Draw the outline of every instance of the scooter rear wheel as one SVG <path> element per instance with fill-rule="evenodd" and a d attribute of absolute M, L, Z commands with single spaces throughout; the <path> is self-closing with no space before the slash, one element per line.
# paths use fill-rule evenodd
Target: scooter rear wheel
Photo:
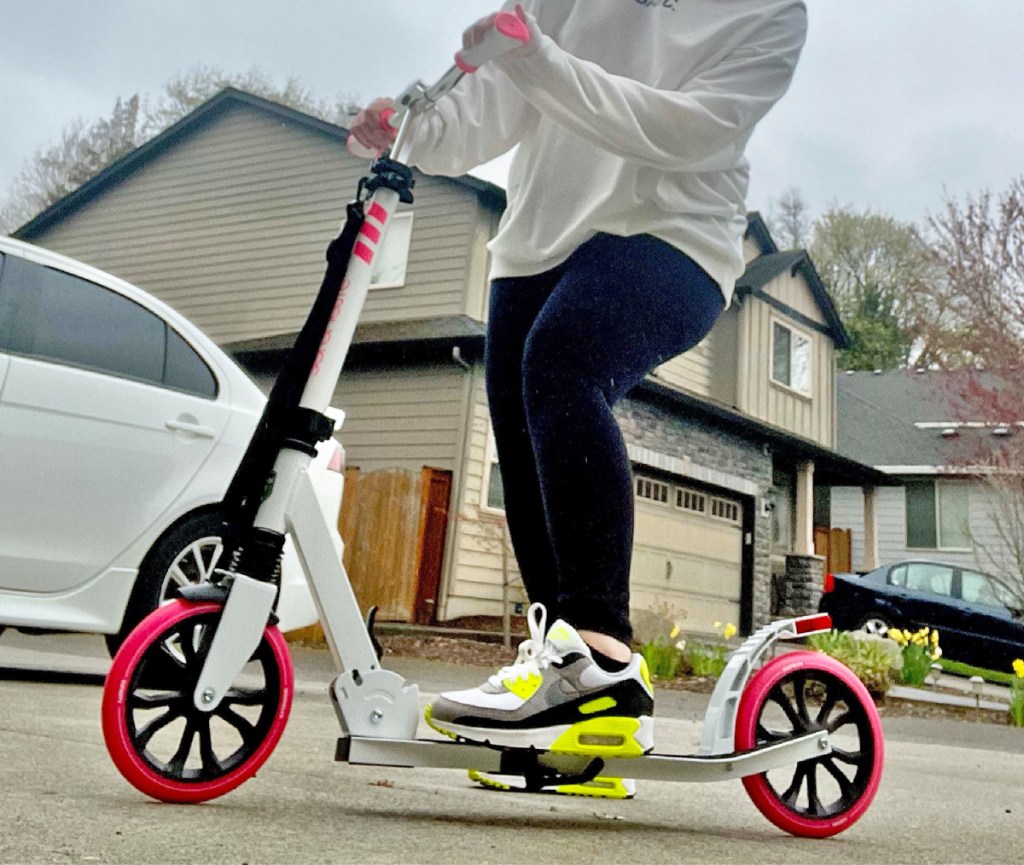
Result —
<path fill-rule="evenodd" d="M 754 804 L 770 822 L 792 835 L 823 838 L 845 830 L 863 815 L 873 799 L 881 778 L 884 754 L 881 723 L 873 701 L 862 682 L 844 665 L 823 653 L 802 651 L 787 653 L 769 662 L 756 673 L 741 697 L 737 714 L 736 749 L 745 750 L 821 730 L 828 730 L 832 753 L 743 779 L 743 783 Z"/>
<path fill-rule="evenodd" d="M 193 603 L 178 599 L 155 610 L 134 629 L 116 655 L 105 683 L 102 704 L 102 725 L 107 748 L 121 775 L 140 791 L 163 802 L 196 803 L 221 796 L 248 780 L 267 760 L 282 735 L 290 711 L 294 678 L 286 643 L 277 627 L 268 626 L 254 655 L 219 705 L 211 713 L 195 708 L 193 694 L 223 608 L 215 603 Z"/>

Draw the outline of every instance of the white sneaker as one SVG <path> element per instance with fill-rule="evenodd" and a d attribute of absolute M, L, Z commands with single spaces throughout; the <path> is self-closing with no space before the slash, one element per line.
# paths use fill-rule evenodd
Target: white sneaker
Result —
<path fill-rule="evenodd" d="M 636 653 L 623 671 L 609 674 L 594 661 L 589 648 L 570 625 L 558 619 L 545 634 L 546 612 L 542 604 L 532 604 L 527 615 L 530 637 L 520 644 L 517 662 L 501 669 L 478 688 L 441 694 L 426 710 L 426 721 L 436 730 L 450 737 L 501 748 L 530 748 L 561 753 L 614 757 L 638 756 L 653 750 L 653 690 L 645 660 Z"/>

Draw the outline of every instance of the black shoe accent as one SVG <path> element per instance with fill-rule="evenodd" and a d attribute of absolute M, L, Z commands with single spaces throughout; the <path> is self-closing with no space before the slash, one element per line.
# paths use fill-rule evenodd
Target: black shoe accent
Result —
<path fill-rule="evenodd" d="M 632 661 L 618 661 L 606 655 L 591 647 L 591 654 L 593 659 L 605 672 L 612 673 L 617 673 L 626 669 Z"/>

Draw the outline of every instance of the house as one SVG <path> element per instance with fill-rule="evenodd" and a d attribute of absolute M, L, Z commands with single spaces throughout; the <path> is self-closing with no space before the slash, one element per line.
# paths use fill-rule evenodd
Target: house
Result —
<path fill-rule="evenodd" d="M 836 452 L 834 352 L 849 340 L 807 253 L 778 250 L 760 216 L 751 213 L 745 245 L 748 268 L 737 288 L 735 301 L 706 340 L 692 351 L 661 366 L 617 410 L 636 474 L 637 520 L 632 577 L 634 610 L 665 604 L 683 613 L 688 630 L 710 631 L 715 621 L 733 621 L 745 632 L 777 612 L 776 585 L 820 586 L 821 563 L 813 543 L 818 492 L 837 484 L 862 487 L 885 482 L 884 475 Z M 340 521 L 349 572 L 361 602 L 380 604 L 382 617 L 427 622 L 501 613 L 509 597 L 511 559 L 504 539 L 500 474 L 495 463 L 481 366 L 487 309 L 487 249 L 505 203 L 502 189 L 472 178 L 443 179 L 416 173 L 415 202 L 393 220 L 345 372 L 332 401 L 348 414 L 341 434 L 348 456 L 347 489 Z M 268 388 L 320 282 L 324 248 L 334 234 L 366 164 L 345 153 L 346 130 L 271 102 L 229 88 L 16 231 L 16 236 L 110 270 L 172 304 L 235 356 Z"/>
<path fill-rule="evenodd" d="M 1019 430 L 1017 424 L 978 421 L 963 397 L 971 373 L 922 370 L 843 372 L 837 378 L 839 452 L 889 475 L 896 485 L 879 487 L 875 506 L 876 539 L 864 538 L 863 496 L 858 488 L 838 487 L 831 490 L 830 517 L 832 526 L 851 528 L 853 569 L 866 570 L 906 558 L 926 558 L 989 571 L 1009 567 L 1018 572 L 1021 562 L 1008 544 L 1007 531 L 1020 533 L 1019 502 L 1002 500 L 985 464 L 992 453 L 1010 446 Z"/>

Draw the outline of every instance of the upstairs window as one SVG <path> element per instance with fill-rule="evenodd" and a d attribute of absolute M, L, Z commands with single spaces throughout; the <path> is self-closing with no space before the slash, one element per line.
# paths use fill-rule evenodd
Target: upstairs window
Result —
<path fill-rule="evenodd" d="M 808 336 L 793 328 L 777 320 L 773 321 L 771 381 L 810 397 L 812 384 L 812 343 Z"/>
<path fill-rule="evenodd" d="M 413 222 L 413 212 L 406 212 L 392 216 L 382 244 L 373 260 L 370 289 L 401 287 L 405 285 Z"/>

